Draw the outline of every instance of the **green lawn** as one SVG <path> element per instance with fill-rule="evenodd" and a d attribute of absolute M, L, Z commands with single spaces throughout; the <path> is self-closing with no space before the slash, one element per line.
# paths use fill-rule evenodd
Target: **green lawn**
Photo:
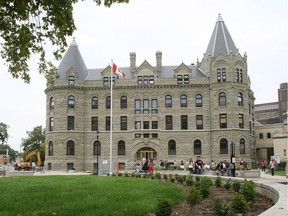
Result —
<path fill-rule="evenodd" d="M 282 176 L 286 176 L 286 174 L 285 170 L 275 170 L 274 173 L 274 175 Z M 271 175 L 271 171 L 267 171 L 264 173 L 269 174 Z"/>
<path fill-rule="evenodd" d="M 4 177 L 0 178 L 0 191 L 1 195 L 0 202 L 0 216 L 46 216 L 50 215 L 65 216 L 136 216 L 146 215 L 156 209 L 158 198 L 170 199 L 176 203 L 184 199 L 184 193 L 182 189 L 175 185 L 157 180 L 128 177 L 108 176 L 98 176 L 93 175 L 89 176 L 42 176 L 20 177 Z"/>

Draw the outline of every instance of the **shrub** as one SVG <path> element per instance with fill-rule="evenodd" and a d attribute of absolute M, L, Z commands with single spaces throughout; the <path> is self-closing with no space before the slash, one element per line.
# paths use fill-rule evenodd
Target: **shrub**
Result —
<path fill-rule="evenodd" d="M 133 171 L 131 174 L 131 177 L 135 177 L 135 173 Z"/>
<path fill-rule="evenodd" d="M 143 176 L 143 178 L 147 178 L 148 176 L 148 174 L 146 172 Z"/>
<path fill-rule="evenodd" d="M 172 212 L 172 204 L 171 200 L 165 199 L 159 199 L 157 204 L 157 208 L 155 212 L 156 216 L 170 216 Z"/>
<path fill-rule="evenodd" d="M 207 178 L 208 177 L 205 177 L 201 178 L 201 179 L 199 183 L 197 181 L 198 186 L 202 196 L 202 198 L 207 198 L 209 196 L 210 192 L 210 187 L 212 183 L 211 179 Z"/>
<path fill-rule="evenodd" d="M 192 175 L 189 175 L 186 179 L 186 185 L 188 186 L 192 186 L 194 184 L 194 180 Z"/>
<path fill-rule="evenodd" d="M 224 187 L 227 191 L 228 190 L 231 188 L 231 181 L 229 178 L 229 180 L 225 182 Z"/>
<path fill-rule="evenodd" d="M 236 192 L 240 192 L 241 183 L 239 182 L 233 182 L 232 185 L 233 190 Z"/>
<path fill-rule="evenodd" d="M 247 181 L 245 178 L 245 180 L 241 187 L 241 192 L 246 200 L 249 202 L 254 203 L 256 198 L 256 186 L 254 182 L 252 181 Z"/>
<path fill-rule="evenodd" d="M 161 174 L 157 172 L 156 173 L 155 175 L 158 180 L 161 180 Z"/>
<path fill-rule="evenodd" d="M 112 176 L 116 176 L 116 173 L 112 173 Z"/>
<path fill-rule="evenodd" d="M 168 175 L 167 174 L 163 174 L 163 178 L 167 181 L 168 181 Z"/>
<path fill-rule="evenodd" d="M 171 178 L 170 176 L 170 180 L 173 184 L 175 182 L 175 178 L 172 176 Z"/>
<path fill-rule="evenodd" d="M 236 215 L 230 207 L 229 209 L 229 204 L 227 202 L 223 202 L 223 200 L 218 199 L 214 199 L 212 203 L 212 212 L 211 216 L 234 216 Z"/>
<path fill-rule="evenodd" d="M 129 175 L 126 171 L 125 173 L 125 177 L 129 177 Z"/>
<path fill-rule="evenodd" d="M 120 178 L 122 175 L 122 173 L 119 172 L 118 175 Z"/>
<path fill-rule="evenodd" d="M 229 204 L 230 208 L 233 209 L 234 212 L 238 214 L 240 213 L 245 214 L 249 211 L 249 207 L 248 203 L 244 197 L 240 194 L 239 193 L 235 193 L 232 198 Z"/>
<path fill-rule="evenodd" d="M 187 199 L 187 203 L 192 207 L 197 204 L 201 202 L 202 200 L 202 196 L 200 190 L 199 190 L 194 186 L 192 186 L 188 191 Z"/>
<path fill-rule="evenodd" d="M 222 178 L 218 176 L 217 178 L 216 176 L 215 183 L 216 187 L 221 187 L 222 182 Z"/>
<path fill-rule="evenodd" d="M 195 177 L 196 182 L 199 182 L 200 181 L 200 177 L 198 176 Z"/>

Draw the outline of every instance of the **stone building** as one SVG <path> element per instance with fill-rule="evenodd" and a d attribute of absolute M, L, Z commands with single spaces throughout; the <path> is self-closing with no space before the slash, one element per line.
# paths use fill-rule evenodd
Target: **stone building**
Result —
<path fill-rule="evenodd" d="M 62 170 L 71 169 L 92 171 L 98 169 L 97 160 L 99 167 L 99 172 L 107 172 L 112 165 L 114 172 L 116 165 L 121 169 L 132 169 L 135 163 L 142 163 L 144 158 L 148 160 L 153 159 L 156 165 L 162 160 L 170 163 L 183 161 L 200 155 L 205 163 L 212 161 L 230 160 L 232 142 L 235 143 L 236 162 L 242 159 L 251 163 L 255 158 L 254 99 L 253 92 L 250 88 L 247 64 L 247 54 L 241 55 L 236 47 L 220 14 L 219 15 L 206 51 L 201 61 L 197 60 L 196 64 L 162 65 L 162 51 L 156 51 L 156 66 L 146 60 L 136 65 L 136 53 L 130 52 L 130 67 L 121 67 L 125 75 L 125 80 L 115 73 L 111 74 L 111 66 L 97 69 L 87 69 L 75 40 L 70 45 L 58 68 L 57 73 L 52 81 L 47 83 L 46 96 L 46 158 L 45 165 L 51 170 Z M 111 97 L 110 79 L 113 84 L 112 104 Z M 112 133 L 110 133 L 111 120 L 112 116 Z M 112 115 L 109 114 L 112 106 Z"/>
<path fill-rule="evenodd" d="M 282 161 L 283 162 L 287 161 L 288 135 L 287 123 L 288 89 L 288 83 L 281 83 L 278 92 L 278 101 L 274 102 L 259 104 L 255 104 L 255 116 L 256 120 L 255 124 L 256 146 L 256 156 L 257 160 L 263 161 L 269 161 L 272 156 L 276 156 L 279 158 L 278 162 Z"/>

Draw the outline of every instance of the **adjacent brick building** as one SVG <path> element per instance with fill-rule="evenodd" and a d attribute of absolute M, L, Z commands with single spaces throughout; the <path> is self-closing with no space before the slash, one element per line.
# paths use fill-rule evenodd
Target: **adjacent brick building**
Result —
<path fill-rule="evenodd" d="M 114 170 L 117 163 L 121 169 L 131 169 L 135 163 L 142 163 L 144 157 L 148 160 L 153 159 L 156 164 L 161 160 L 171 162 L 185 160 L 201 155 L 203 162 L 230 160 L 231 148 L 231 141 L 235 143 L 236 162 L 242 159 L 251 163 L 255 158 L 254 103 L 255 98 L 250 87 L 247 64 L 247 54 L 241 55 L 235 45 L 220 14 L 219 15 L 209 43 L 202 60 L 196 64 L 162 65 L 162 51 L 156 51 L 156 65 L 145 60 L 136 66 L 136 53 L 130 52 L 130 67 L 120 67 L 126 76 L 124 80 L 113 72 L 113 95 L 111 104 L 111 92 L 110 88 L 111 68 L 109 64 L 106 68 L 92 69 L 87 69 L 74 39 L 58 67 L 57 73 L 52 81 L 47 84 L 46 94 L 47 98 L 46 129 L 46 167 L 51 170 L 64 170 L 74 168 L 78 170 L 97 170 L 97 152 L 100 169 L 104 172 L 109 171 L 110 159 L 110 142 L 112 146 L 112 165 Z M 112 141 L 110 130 L 110 110 L 112 103 Z"/>

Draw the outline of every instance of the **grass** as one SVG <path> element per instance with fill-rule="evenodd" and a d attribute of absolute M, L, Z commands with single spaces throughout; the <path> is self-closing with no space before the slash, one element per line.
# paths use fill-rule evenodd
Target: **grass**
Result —
<path fill-rule="evenodd" d="M 173 184 L 156 180 L 127 177 L 97 176 L 92 175 L 90 176 L 47 176 L 15 177 L 0 178 L 0 189 L 1 193 L 0 204 L 0 216 L 47 216 L 53 215 L 62 216 L 103 216 L 143 216 L 156 210 L 158 199 L 171 199 L 175 204 L 184 198 L 184 193 L 182 189 Z"/>
<path fill-rule="evenodd" d="M 274 175 L 282 176 L 286 176 L 286 174 L 285 170 L 275 170 L 274 173 Z M 271 171 L 266 171 L 265 174 L 270 174 L 271 176 Z"/>

